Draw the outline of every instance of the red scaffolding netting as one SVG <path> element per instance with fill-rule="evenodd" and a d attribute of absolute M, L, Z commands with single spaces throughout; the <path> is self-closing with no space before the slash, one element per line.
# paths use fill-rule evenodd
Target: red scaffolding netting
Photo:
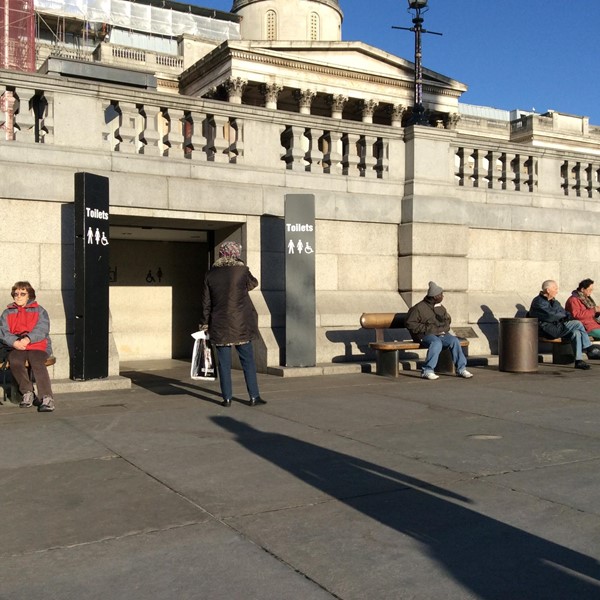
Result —
<path fill-rule="evenodd" d="M 35 29 L 34 0 L 0 0 L 0 68 L 35 72 Z"/>

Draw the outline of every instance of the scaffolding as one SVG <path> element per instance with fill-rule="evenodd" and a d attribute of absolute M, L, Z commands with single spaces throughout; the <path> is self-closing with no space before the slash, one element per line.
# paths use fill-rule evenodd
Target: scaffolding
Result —
<path fill-rule="evenodd" d="M 31 72 L 35 72 L 35 17 L 33 0 L 1 0 L 0 19 L 0 68 Z"/>

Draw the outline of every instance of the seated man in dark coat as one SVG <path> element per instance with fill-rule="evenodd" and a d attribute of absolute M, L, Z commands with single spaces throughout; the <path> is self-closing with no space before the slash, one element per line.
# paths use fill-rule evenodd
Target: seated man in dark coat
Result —
<path fill-rule="evenodd" d="M 451 352 L 457 375 L 464 378 L 469 378 L 473 376 L 466 368 L 467 361 L 461 347 L 459 338 L 449 333 L 451 318 L 442 303 L 444 297 L 442 287 L 430 281 L 427 295 L 423 300 L 412 307 L 407 314 L 406 326 L 414 340 L 420 342 L 423 346 L 428 348 L 426 359 L 422 367 L 422 378 L 433 380 L 440 378 L 434 371 L 443 348 L 448 347 Z"/>
<path fill-rule="evenodd" d="M 575 355 L 575 368 L 586 370 L 591 366 L 583 360 L 583 352 L 586 352 L 589 358 L 600 358 L 600 350 L 591 344 L 589 336 L 581 322 L 573 318 L 562 306 L 556 298 L 558 291 L 558 286 L 555 280 L 545 280 L 542 285 L 542 290 L 532 301 L 529 313 L 530 317 L 537 318 L 540 336 L 550 339 L 563 338 L 570 341 Z"/>

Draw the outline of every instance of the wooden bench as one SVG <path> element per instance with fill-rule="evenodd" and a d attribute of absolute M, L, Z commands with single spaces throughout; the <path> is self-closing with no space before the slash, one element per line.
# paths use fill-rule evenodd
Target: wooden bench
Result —
<path fill-rule="evenodd" d="M 551 339 L 540 336 L 538 338 L 539 343 L 546 344 L 550 344 L 552 349 L 552 364 L 570 364 L 575 361 L 575 357 L 572 346 L 569 340 L 567 340 L 560 338 Z M 590 342 L 595 342 L 596 340 L 590 336 Z"/>
<path fill-rule="evenodd" d="M 8 359 L 0 362 L 0 371 L 2 371 L 3 377 L 2 385 L 3 395 L 3 400 L 5 403 L 7 397 L 6 390 L 6 377 L 7 373 L 10 368 L 10 363 Z M 11 389 L 10 398 L 11 402 L 16 403 L 20 402 L 21 395 L 17 384 L 13 379 L 11 383 Z M 45 362 L 45 366 L 48 367 L 53 366 L 56 362 L 56 358 L 53 356 L 49 356 Z M 29 361 L 25 361 L 25 366 L 30 369 Z M 32 375 L 30 371 L 30 377 L 33 381 Z"/>
<path fill-rule="evenodd" d="M 386 330 L 406 330 L 406 319 L 407 313 L 363 313 L 360 318 L 360 323 L 363 329 L 375 329 L 375 342 L 370 342 L 368 346 L 376 351 L 376 373 L 383 376 L 398 377 L 399 373 L 400 352 L 423 349 L 421 344 L 411 339 L 385 341 Z M 443 373 L 454 373 L 454 366 L 449 348 L 443 348 L 435 371 Z M 462 348 L 467 348 L 469 344 L 468 340 L 461 339 L 460 344 Z"/>

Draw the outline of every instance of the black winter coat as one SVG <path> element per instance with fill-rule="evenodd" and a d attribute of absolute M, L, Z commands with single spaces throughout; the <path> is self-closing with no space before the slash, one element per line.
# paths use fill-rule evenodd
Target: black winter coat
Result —
<path fill-rule="evenodd" d="M 559 301 L 555 299 L 550 300 L 543 294 L 541 293 L 532 300 L 529 312 L 529 316 L 538 319 L 538 325 L 539 333 L 544 337 L 551 339 L 559 338 L 569 334 L 569 329 L 563 324 L 567 321 L 572 320 L 572 316 L 563 308 Z"/>
<path fill-rule="evenodd" d="M 210 338 L 214 344 L 239 344 L 259 337 L 258 324 L 258 315 L 247 292 L 258 286 L 258 281 L 241 261 L 236 262 L 230 259 L 218 259 L 206 275 L 202 296 L 202 324 L 207 325 Z"/>

